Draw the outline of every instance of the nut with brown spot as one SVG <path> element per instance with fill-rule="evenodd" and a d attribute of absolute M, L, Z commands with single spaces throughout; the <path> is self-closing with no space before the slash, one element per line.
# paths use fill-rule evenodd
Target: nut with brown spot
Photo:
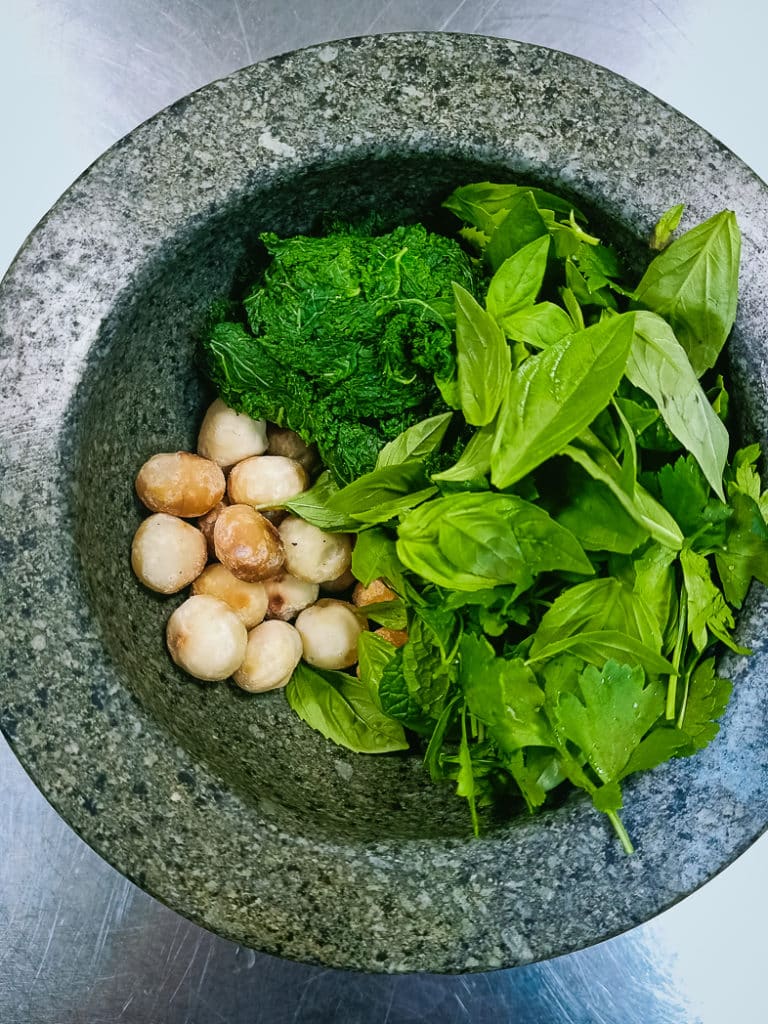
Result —
<path fill-rule="evenodd" d="M 223 497 L 226 485 L 222 469 L 212 461 L 190 453 L 181 451 L 173 453 L 158 453 L 146 461 L 138 473 L 135 484 L 137 495 L 144 505 L 152 511 L 188 518 L 199 517 L 209 512 Z"/>
<path fill-rule="evenodd" d="M 215 681 L 227 678 L 240 668 L 246 653 L 247 631 L 241 619 L 225 602 L 208 595 L 196 595 L 189 598 L 173 612 L 167 624 L 166 635 L 168 649 L 175 663 L 193 677 L 206 681 Z"/>
<path fill-rule="evenodd" d="M 287 428 L 283 428 L 272 424 L 268 424 L 268 454 L 283 456 L 299 462 L 310 475 L 319 465 L 319 456 L 315 446 L 306 444 L 297 433 Z"/>
<path fill-rule="evenodd" d="M 403 647 L 407 642 L 409 637 L 407 631 L 403 630 L 395 630 L 385 627 L 380 627 L 374 631 L 374 635 L 380 636 L 383 639 L 396 647 Z"/>
<path fill-rule="evenodd" d="M 293 619 L 302 611 L 316 602 L 319 594 L 319 588 L 318 584 L 302 581 L 288 574 L 283 574 L 274 579 L 265 581 L 264 586 L 268 600 L 267 618 L 288 621 Z"/>
<path fill-rule="evenodd" d="M 206 541 L 209 556 L 212 560 L 216 558 L 214 542 L 214 531 L 215 523 L 221 511 L 230 504 L 226 495 L 208 513 L 197 520 L 198 526 Z"/>
<path fill-rule="evenodd" d="M 251 629 L 263 621 L 267 610 L 268 598 L 265 584 L 244 581 L 234 576 L 223 564 L 215 563 L 208 566 L 192 584 L 192 594 L 205 594 L 222 600 L 239 615 L 247 629 Z"/>
<path fill-rule="evenodd" d="M 249 582 L 258 582 L 275 577 L 281 572 L 285 559 L 279 533 L 267 519 L 249 505 L 237 504 L 229 506 L 221 511 L 214 526 L 214 545 L 217 558 L 239 579 Z"/>

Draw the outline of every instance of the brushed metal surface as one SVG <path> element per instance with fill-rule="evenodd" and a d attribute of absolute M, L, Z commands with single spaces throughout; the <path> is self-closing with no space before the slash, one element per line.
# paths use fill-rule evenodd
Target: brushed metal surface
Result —
<path fill-rule="evenodd" d="M 305 967 L 242 949 L 183 920 L 120 877 L 83 843 L 48 806 L 0 738 L 0 1024 L 219 1024 L 344 1021 L 389 1024 L 511 1021 L 517 1024 L 763 1024 L 767 1017 L 762 973 L 766 951 L 768 841 L 766 837 L 704 889 L 642 928 L 577 954 L 514 971 L 443 978 L 431 976 L 377 977 Z M 260 0 L 0 0 L 0 274 L 27 232 L 74 178 L 110 144 L 167 103 L 237 67 L 297 46 L 366 32 L 417 29 L 481 32 L 551 45 L 597 61 L 637 81 L 708 128 L 763 176 L 768 176 L 768 137 L 762 129 L 767 11 L 750 0 L 626 0 L 621 5 L 605 0 L 312 0 L 274 4 Z M 24 515 L 0 479 L 0 513 Z"/>

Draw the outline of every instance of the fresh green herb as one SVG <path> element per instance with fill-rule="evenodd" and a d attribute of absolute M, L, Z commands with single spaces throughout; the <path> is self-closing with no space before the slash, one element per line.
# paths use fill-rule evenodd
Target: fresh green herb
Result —
<path fill-rule="evenodd" d="M 378 695 L 372 686 L 345 673 L 316 669 L 300 663 L 286 688 L 286 696 L 291 707 L 304 721 L 328 739 L 355 752 L 372 754 L 407 749 L 408 744 L 401 726 L 381 710 Z"/>
<path fill-rule="evenodd" d="M 633 845 L 620 817 L 623 779 L 673 758 L 693 755 L 715 737 L 732 688 L 714 669 L 723 644 L 740 655 L 735 616 L 754 578 L 768 585 L 768 497 L 758 471 L 759 445 L 733 450 L 727 428 L 729 395 L 716 363 L 735 318 L 740 240 L 734 214 L 725 210 L 672 241 L 684 208 L 677 204 L 661 216 L 650 241 L 655 254 L 639 281 L 624 272 L 620 258 L 567 199 L 527 185 L 478 182 L 455 189 L 442 205 L 458 217 L 458 243 L 414 225 L 383 234 L 343 228 L 324 238 L 264 239 L 273 260 L 236 320 L 215 319 L 205 344 L 211 374 L 224 399 L 239 409 L 289 425 L 319 447 L 328 471 L 286 507 L 324 530 L 356 533 L 351 571 L 365 586 L 381 578 L 398 596 L 365 608 L 369 620 L 409 634 L 402 648 L 366 631 L 359 639 L 359 677 L 299 666 L 287 689 L 288 700 L 302 718 L 332 741 L 362 752 L 395 752 L 420 744 L 430 778 L 454 783 L 477 834 L 486 807 L 514 801 L 534 812 L 564 782 L 581 789 L 608 818 L 628 853 Z"/>
<path fill-rule="evenodd" d="M 654 258 L 635 290 L 638 302 L 666 319 L 685 351 L 697 376 L 714 365 L 734 323 L 736 308 L 740 251 L 740 234 L 733 211 L 722 211 L 682 235 Z"/>
<path fill-rule="evenodd" d="M 511 383 L 503 402 L 491 460 L 491 481 L 499 488 L 508 487 L 564 448 L 573 438 L 580 434 L 608 403 L 624 372 L 634 332 L 634 315 L 626 314 L 605 321 L 568 336 L 528 359 L 513 373 Z"/>
<path fill-rule="evenodd" d="M 678 227 L 684 211 L 684 204 L 676 204 L 663 213 L 653 230 L 649 243 L 650 249 L 660 251 L 667 247 Z"/>

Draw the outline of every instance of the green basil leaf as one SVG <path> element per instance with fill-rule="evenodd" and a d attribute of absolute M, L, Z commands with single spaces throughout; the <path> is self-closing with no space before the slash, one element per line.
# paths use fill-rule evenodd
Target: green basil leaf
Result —
<path fill-rule="evenodd" d="M 326 502 L 326 508 L 331 512 L 360 522 L 371 523 L 382 522 L 425 500 L 437 490 L 430 486 L 422 462 L 412 461 L 373 470 L 331 495 Z"/>
<path fill-rule="evenodd" d="M 602 551 L 629 554 L 648 539 L 648 532 L 629 514 L 607 486 L 593 479 L 581 479 L 579 486 L 574 488 L 569 503 L 554 516 L 558 522 L 573 533 L 586 551 Z"/>
<path fill-rule="evenodd" d="M 566 287 L 559 288 L 559 290 L 563 303 L 573 323 L 574 330 L 582 332 L 585 328 L 585 324 L 583 314 L 580 306 L 572 290 Z"/>
<path fill-rule="evenodd" d="M 662 640 L 661 633 L 657 619 L 642 597 L 616 578 L 610 577 L 585 582 L 562 591 L 542 618 L 530 648 L 530 655 L 534 656 L 550 644 L 577 634 L 610 631 L 620 632 L 636 639 L 646 647 L 660 653 Z"/>
<path fill-rule="evenodd" d="M 634 332 L 634 314 L 622 314 L 564 338 L 527 360 L 512 373 L 510 385 L 502 405 L 491 459 L 492 481 L 499 488 L 508 487 L 562 449 L 587 426 L 608 403 L 623 374 Z"/>
<path fill-rule="evenodd" d="M 658 409 L 644 406 L 630 399 L 616 396 L 615 400 L 616 404 L 631 427 L 636 437 L 642 434 L 645 430 L 659 419 L 660 414 Z"/>
<path fill-rule="evenodd" d="M 559 306 L 551 302 L 541 302 L 503 317 L 501 321 L 501 325 L 508 339 L 526 344 L 536 349 L 546 348 L 562 339 L 567 335 L 573 333 L 573 324 L 567 313 Z"/>
<path fill-rule="evenodd" d="M 529 664 L 547 660 L 563 653 L 568 652 L 600 668 L 610 659 L 630 659 L 651 674 L 674 674 L 675 670 L 673 665 L 653 650 L 647 647 L 635 638 L 615 630 L 602 630 L 579 634 L 550 643 L 538 651 L 536 655 L 528 659 Z"/>
<path fill-rule="evenodd" d="M 451 482 L 457 482 L 473 480 L 483 477 L 489 472 L 492 446 L 496 428 L 495 421 L 476 430 L 456 463 L 448 469 L 432 475 L 431 479 L 436 481 Z"/>
<path fill-rule="evenodd" d="M 637 484 L 631 497 L 621 484 L 621 467 L 594 435 L 585 430 L 577 445 L 568 445 L 562 452 L 575 462 L 593 478 L 607 486 L 627 513 L 659 543 L 678 551 L 683 545 L 683 535 L 675 519 L 644 488 Z"/>
<path fill-rule="evenodd" d="M 665 249 L 669 244 L 673 235 L 678 228 L 684 209 L 684 204 L 675 204 L 662 214 L 655 226 L 650 237 L 649 248 L 659 251 Z"/>
<path fill-rule="evenodd" d="M 542 285 L 547 265 L 547 260 L 550 244 L 549 235 L 544 235 L 527 244 L 501 263 L 491 279 L 486 298 L 486 309 L 498 322 L 519 310 L 534 304 Z"/>
<path fill-rule="evenodd" d="M 329 507 L 329 500 L 339 492 L 339 488 L 328 471 L 324 471 L 312 488 L 298 495 L 286 503 L 285 507 L 294 514 L 322 530 L 330 532 L 344 532 L 359 528 L 354 520 L 344 514 Z"/>
<path fill-rule="evenodd" d="M 370 687 L 346 673 L 315 669 L 300 662 L 286 688 L 286 696 L 291 707 L 305 722 L 328 739 L 355 752 L 377 754 L 409 748 L 401 725 L 385 715 Z"/>
<path fill-rule="evenodd" d="M 381 637 L 364 630 L 358 637 L 358 647 L 360 680 L 379 703 L 378 690 L 384 668 L 394 656 L 397 649 L 390 643 Z"/>
<path fill-rule="evenodd" d="M 537 240 L 546 239 L 545 264 L 546 268 L 546 252 L 549 248 L 549 237 L 547 227 L 530 192 L 524 192 L 515 197 L 510 204 L 509 211 L 496 228 L 485 251 L 485 255 L 492 270 L 497 272 L 507 260 Z M 539 281 L 536 293 L 542 285 Z"/>
<path fill-rule="evenodd" d="M 402 573 L 403 567 L 396 553 L 396 541 L 383 529 L 371 529 L 360 533 L 353 549 L 351 569 L 355 578 L 367 586 L 376 579 L 383 578 L 397 593 L 402 593 L 406 585 Z"/>
<path fill-rule="evenodd" d="M 423 458 L 439 448 L 453 416 L 450 412 L 428 418 L 409 428 L 383 447 L 378 456 L 375 469 L 380 469 L 385 467 Z"/>
<path fill-rule="evenodd" d="M 524 193 L 530 193 L 540 209 L 544 208 L 569 215 L 572 210 L 579 219 L 586 220 L 582 212 L 565 199 L 538 188 L 511 184 L 498 184 L 487 182 L 477 182 L 457 188 L 442 204 L 446 208 L 490 237 L 497 225 L 509 210 L 513 199 Z"/>
<path fill-rule="evenodd" d="M 637 302 L 667 319 L 685 351 L 697 376 L 714 365 L 733 325 L 736 311 L 741 238 L 735 214 L 726 210 L 715 215 L 678 238 L 652 260 L 636 289 Z"/>
<path fill-rule="evenodd" d="M 669 650 L 674 644 L 678 604 L 677 583 L 674 565 L 677 554 L 669 548 L 658 544 L 651 544 L 634 563 L 635 579 L 633 589 L 644 601 L 653 614 L 661 634 L 664 639 L 663 650 Z"/>
<path fill-rule="evenodd" d="M 446 704 L 434 728 L 424 755 L 424 765 L 429 773 L 431 780 L 435 782 L 446 777 L 442 767 L 441 756 L 446 733 L 456 712 L 456 705 L 460 699 L 458 695 Z"/>
<path fill-rule="evenodd" d="M 594 570 L 573 535 L 553 520 L 544 510 L 513 495 L 464 493 L 436 499 L 415 510 L 402 519 L 398 531 L 397 553 L 404 565 L 431 582 L 449 589 L 474 591 L 508 583 L 528 585 L 534 575 L 544 571 L 557 570 L 591 575 Z"/>
<path fill-rule="evenodd" d="M 405 630 L 407 626 L 407 615 L 405 605 L 401 599 L 378 602 L 365 605 L 360 611 L 364 613 L 365 617 L 384 627 L 394 630 Z"/>
<path fill-rule="evenodd" d="M 631 383 L 645 392 L 655 401 L 669 430 L 695 457 L 710 485 L 721 500 L 725 501 L 722 478 L 729 447 L 728 431 L 713 409 L 699 383 L 684 349 L 677 340 L 671 327 L 656 314 L 639 311 L 635 315 L 635 334 L 626 368 L 626 374 Z"/>
<path fill-rule="evenodd" d="M 453 286 L 456 303 L 456 334 L 458 381 L 462 410 L 468 423 L 480 427 L 491 421 L 496 414 L 509 382 L 511 367 L 510 350 L 502 331 L 492 316 L 487 313 L 463 287 L 454 282 Z"/>

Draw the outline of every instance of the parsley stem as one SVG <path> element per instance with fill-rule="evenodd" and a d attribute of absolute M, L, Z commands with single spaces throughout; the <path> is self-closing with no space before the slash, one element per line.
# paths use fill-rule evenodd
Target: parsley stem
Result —
<path fill-rule="evenodd" d="M 685 598 L 685 591 L 682 591 L 680 599 L 680 605 L 677 634 L 672 662 L 676 673 L 669 676 L 665 716 L 668 721 L 674 720 L 676 713 L 677 691 L 677 683 L 679 676 L 679 669 L 684 644 L 687 614 L 687 606 Z"/>
<path fill-rule="evenodd" d="M 680 711 L 676 723 L 676 727 L 682 730 L 687 707 L 690 685 L 691 672 L 690 668 L 685 677 L 685 682 Z"/>
<path fill-rule="evenodd" d="M 629 855 L 634 854 L 634 847 L 619 815 L 614 811 L 608 811 L 607 815 L 620 841 L 625 852 Z"/>

